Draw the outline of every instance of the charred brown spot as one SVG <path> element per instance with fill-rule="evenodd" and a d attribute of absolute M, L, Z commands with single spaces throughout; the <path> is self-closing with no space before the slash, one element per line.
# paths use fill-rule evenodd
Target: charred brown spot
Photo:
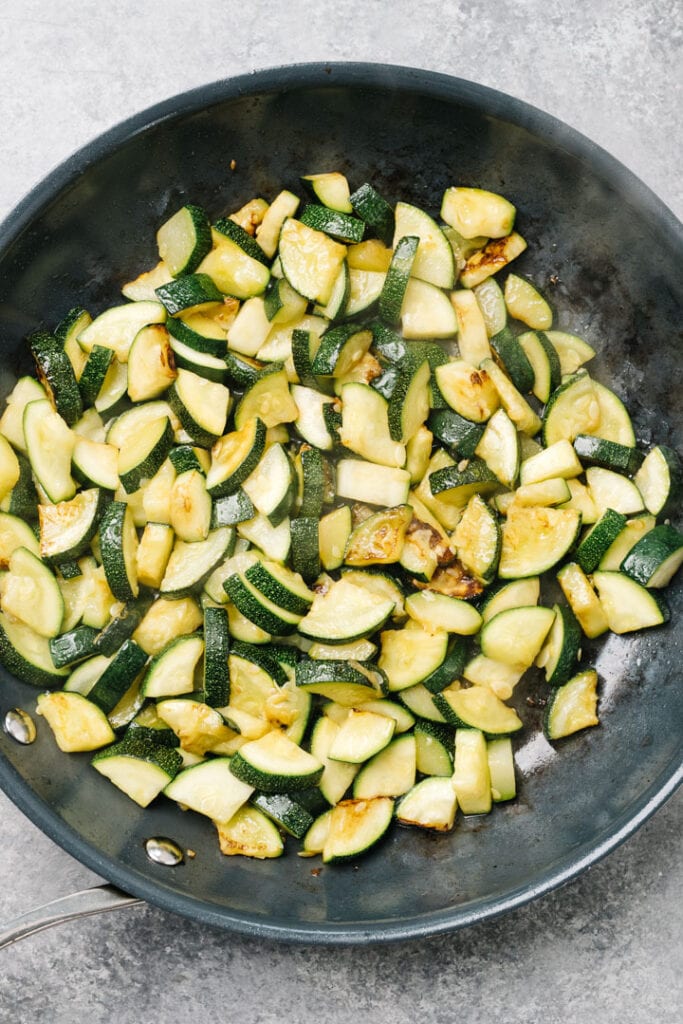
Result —
<path fill-rule="evenodd" d="M 415 580 L 411 581 L 417 589 L 434 591 L 445 595 L 462 599 L 471 599 L 480 595 L 484 588 L 482 584 L 467 573 L 459 560 L 455 559 L 450 565 L 438 569 L 428 584 Z"/>
<path fill-rule="evenodd" d="M 417 518 L 413 518 L 408 526 L 407 537 L 418 535 L 418 539 L 425 544 L 436 553 L 437 561 L 440 566 L 444 566 L 450 564 L 456 556 L 442 536 L 434 527 L 429 524 L 422 521 Z"/>

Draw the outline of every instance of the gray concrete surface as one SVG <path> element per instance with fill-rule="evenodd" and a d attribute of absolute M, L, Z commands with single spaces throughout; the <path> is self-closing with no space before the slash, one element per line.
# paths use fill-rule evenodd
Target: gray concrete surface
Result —
<path fill-rule="evenodd" d="M 53 166 L 99 132 L 149 104 L 190 87 L 252 68 L 316 59 L 375 59 L 453 73 L 507 91 L 564 119 L 623 160 L 680 215 L 683 211 L 683 176 L 680 170 L 682 87 L 680 72 L 683 8 L 676 0 L 576 0 L 572 5 L 558 0 L 394 0 L 335 0 L 237 3 L 233 0 L 112 0 L 108 3 L 67 0 L 0 0 L 0 217 Z M 522 1024 L 674 1022 L 680 1020 L 683 878 L 680 844 L 683 800 L 679 794 L 624 846 L 569 887 L 506 918 L 428 942 L 380 948 L 338 950 L 284 947 L 232 938 L 145 906 L 81 922 L 36 936 L 0 954 L 0 1022 L 67 1024 L 148 1024 L 164 1019 L 238 1019 L 249 1024 L 328 1022 L 466 1021 Z M 88 884 L 95 878 L 53 844 L 0 795 L 0 922 L 29 907 Z"/>

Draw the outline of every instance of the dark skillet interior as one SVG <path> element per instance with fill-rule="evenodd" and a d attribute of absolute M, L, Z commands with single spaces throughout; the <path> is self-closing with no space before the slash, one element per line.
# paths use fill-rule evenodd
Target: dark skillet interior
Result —
<path fill-rule="evenodd" d="M 437 213 L 443 188 L 457 182 L 501 191 L 518 206 L 518 226 L 531 245 L 516 266 L 546 291 L 557 309 L 556 326 L 582 334 L 599 350 L 592 371 L 627 400 L 640 442 L 662 441 L 682 447 L 680 226 L 651 193 L 611 158 L 569 129 L 526 106 L 483 88 L 428 73 L 359 65 L 283 69 L 220 83 L 157 107 L 93 143 L 42 184 L 7 222 L 0 243 L 0 327 L 3 398 L 18 373 L 29 369 L 23 337 L 39 324 L 52 325 L 75 303 L 96 312 L 118 300 L 120 285 L 155 261 L 155 228 L 184 201 L 196 201 L 218 216 L 259 193 L 270 199 L 283 187 L 298 189 L 298 174 L 338 168 L 356 185 L 370 179 L 392 202 L 402 198 Z M 177 912 L 237 930 L 293 940 L 354 941 L 418 935 L 458 926 L 518 904 L 569 878 L 628 834 L 673 790 L 680 765 L 683 689 L 680 684 L 682 587 L 671 592 L 672 624 L 639 637 L 609 638 L 595 662 L 602 679 L 602 727 L 566 741 L 554 752 L 540 735 L 540 711 L 525 700 L 543 692 L 540 680 L 533 678 L 517 699 L 529 728 L 520 744 L 521 792 L 518 801 L 483 819 L 460 820 L 452 837 L 438 837 L 397 829 L 379 850 L 356 865 L 312 871 L 317 863 L 294 855 L 265 863 L 221 857 L 211 823 L 164 801 L 144 813 L 76 756 L 59 753 L 44 723 L 35 746 L 23 749 L 1 735 L 0 779 L 5 790 L 45 831 L 85 863 L 129 891 Z M 173 870 L 150 864 L 142 840 L 153 834 L 169 835 L 198 855 Z M 36 691 L 3 675 L 0 712 L 14 705 L 32 707 Z"/>

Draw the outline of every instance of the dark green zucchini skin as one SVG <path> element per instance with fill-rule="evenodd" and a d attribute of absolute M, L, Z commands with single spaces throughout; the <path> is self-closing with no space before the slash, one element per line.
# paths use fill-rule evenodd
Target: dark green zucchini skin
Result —
<path fill-rule="evenodd" d="M 72 365 L 61 343 L 51 334 L 45 331 L 37 331 L 29 337 L 29 345 L 35 362 L 37 375 L 49 395 L 56 410 L 69 426 L 73 426 L 82 415 L 83 405 L 79 388 Z"/>

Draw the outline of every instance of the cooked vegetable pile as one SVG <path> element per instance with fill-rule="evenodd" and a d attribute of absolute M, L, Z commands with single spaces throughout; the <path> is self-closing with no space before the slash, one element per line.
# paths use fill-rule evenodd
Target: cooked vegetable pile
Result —
<path fill-rule="evenodd" d="M 598 675 L 581 660 L 583 639 L 659 626 L 669 618 L 661 593 L 683 561 L 683 536 L 666 519 L 679 502 L 683 477 L 679 456 L 662 444 L 640 452 L 628 413 L 617 395 L 583 368 L 595 353 L 584 340 L 553 328 L 553 310 L 532 283 L 507 269 L 528 244 L 514 229 L 515 207 L 498 194 L 471 188 L 447 188 L 438 220 L 406 201 L 392 206 L 368 183 L 351 193 L 345 176 L 330 172 L 303 178 L 310 202 L 284 190 L 269 203 L 257 198 L 212 225 L 198 206 L 186 204 L 158 229 L 159 264 L 122 288 L 127 301 L 95 316 L 74 308 L 52 333 L 39 330 L 28 339 L 38 376 L 17 381 L 0 420 L 0 659 L 10 673 L 44 690 L 36 704 L 65 752 L 96 751 L 90 764 L 143 808 L 161 794 L 214 821 L 223 853 L 272 858 L 283 853 L 285 832 L 303 842 L 299 852 L 331 862 L 357 856 L 377 843 L 392 822 L 449 832 L 457 813 L 482 814 L 516 794 L 513 739 L 525 726 L 509 699 L 528 669 L 539 665 L 547 678 L 546 737 L 553 742 L 597 723 Z M 543 576 L 558 580 L 564 601 L 540 605 Z"/>

